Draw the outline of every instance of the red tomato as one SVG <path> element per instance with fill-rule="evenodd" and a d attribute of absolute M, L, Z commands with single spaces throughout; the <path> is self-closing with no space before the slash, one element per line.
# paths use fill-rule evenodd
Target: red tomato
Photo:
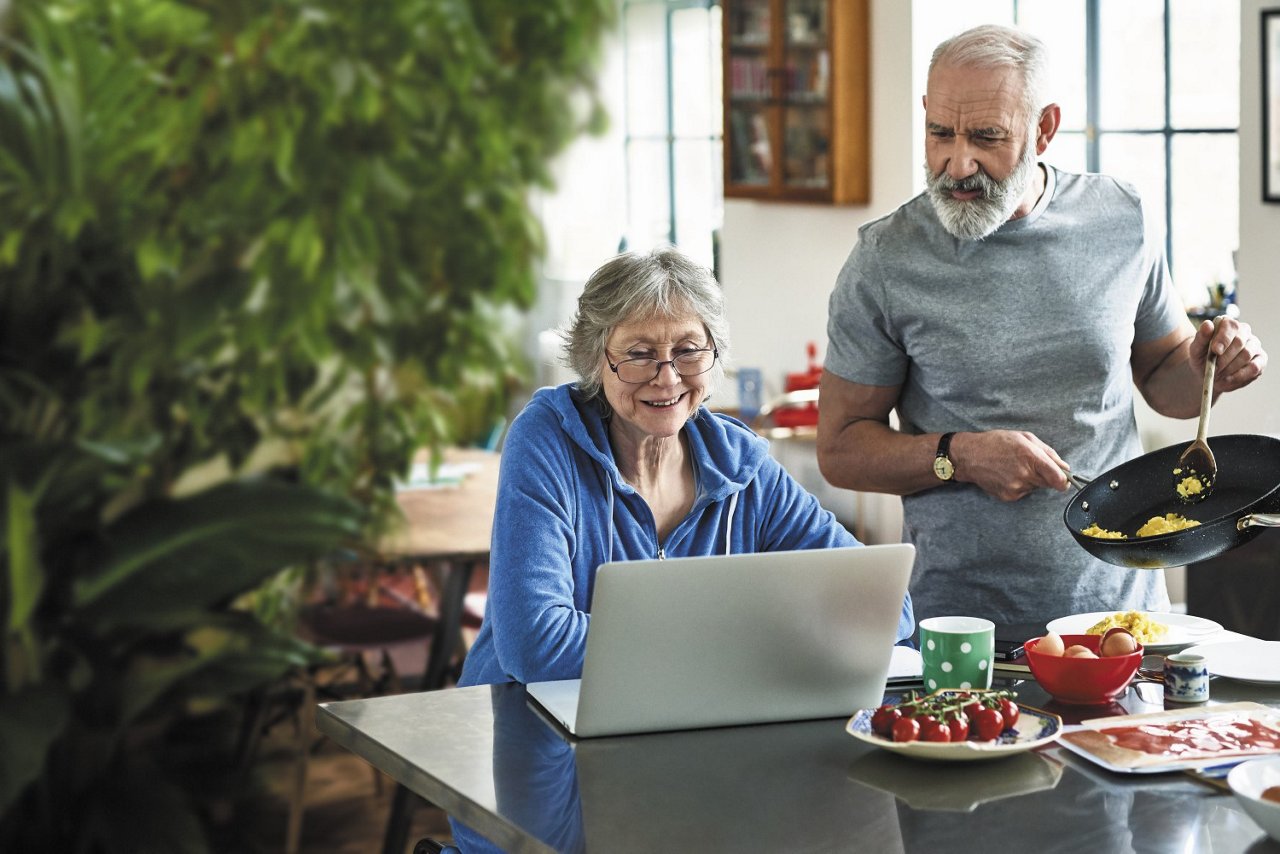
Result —
<path fill-rule="evenodd" d="M 997 739 L 1004 728 L 1004 719 L 1000 712 L 994 709 L 983 708 L 975 716 L 971 725 L 976 732 L 978 740 L 989 741 Z"/>
<path fill-rule="evenodd" d="M 1008 698 L 1002 698 L 999 700 L 1000 712 L 1004 722 L 1004 729 L 1012 729 L 1016 724 L 1020 715 L 1020 711 L 1018 705 Z"/>
<path fill-rule="evenodd" d="M 921 727 L 920 740 L 930 742 L 948 742 L 952 741 L 951 733 L 949 727 L 945 724 L 933 721 L 931 725 Z"/>
<path fill-rule="evenodd" d="M 902 717 L 900 710 L 892 704 L 886 704 L 879 707 L 873 714 L 871 718 L 872 730 L 877 734 L 887 738 L 891 737 L 894 723 Z"/>
<path fill-rule="evenodd" d="M 958 715 L 947 722 L 952 742 L 962 742 L 967 740 L 969 734 L 970 726 L 968 719 L 962 715 Z"/>
<path fill-rule="evenodd" d="M 963 711 L 966 717 L 969 721 L 971 723 L 979 711 L 981 711 L 983 707 L 978 700 L 975 700 L 963 706 Z"/>
<path fill-rule="evenodd" d="M 894 722 L 892 729 L 892 740 L 896 742 L 908 742 L 917 740 L 920 733 L 920 724 L 913 718 L 903 717 Z"/>

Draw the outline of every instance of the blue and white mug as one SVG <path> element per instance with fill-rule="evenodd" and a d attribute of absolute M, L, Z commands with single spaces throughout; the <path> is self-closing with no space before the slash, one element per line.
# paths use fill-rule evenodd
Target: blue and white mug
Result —
<path fill-rule="evenodd" d="M 1163 670 L 1164 678 L 1164 700 L 1182 703 L 1197 703 L 1209 700 L 1209 675 L 1204 657 L 1194 653 L 1174 653 L 1165 657 Z"/>

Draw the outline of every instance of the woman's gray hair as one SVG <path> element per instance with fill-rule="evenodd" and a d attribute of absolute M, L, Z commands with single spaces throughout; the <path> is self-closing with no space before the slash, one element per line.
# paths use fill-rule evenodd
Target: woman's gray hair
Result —
<path fill-rule="evenodd" d="M 1044 43 L 1034 36 L 1017 28 L 995 25 L 982 25 L 960 33 L 940 43 L 933 52 L 929 67 L 930 77 L 936 67 L 942 65 L 970 68 L 995 69 L 1012 69 L 1019 73 L 1022 84 L 1022 105 L 1028 118 L 1033 124 L 1037 123 L 1042 111 L 1050 102 L 1046 94 L 1048 56 Z"/>
<path fill-rule="evenodd" d="M 661 247 L 649 252 L 630 252 L 617 255 L 597 269 L 586 282 L 574 318 L 561 333 L 564 344 L 564 364 L 578 376 L 577 388 L 585 399 L 597 398 L 607 407 L 602 390 L 607 340 L 615 329 L 624 323 L 652 318 L 679 318 L 691 314 L 701 321 L 719 357 L 708 378 L 708 395 L 722 377 L 730 341 L 721 288 L 709 269 L 694 262 L 673 247 Z"/>

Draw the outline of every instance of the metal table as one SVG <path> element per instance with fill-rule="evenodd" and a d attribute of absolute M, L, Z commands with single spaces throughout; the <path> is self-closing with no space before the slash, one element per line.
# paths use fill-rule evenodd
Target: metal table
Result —
<path fill-rule="evenodd" d="M 459 689 L 320 705 L 317 720 L 320 730 L 507 851 L 764 851 L 989 852 L 998 850 L 1130 852 L 1161 851 L 1263 854 L 1279 850 L 1228 794 L 1182 773 L 1126 775 L 1109 772 L 1056 746 L 987 762 L 923 763 L 864 744 L 844 732 L 844 718 L 573 741 L 532 706 L 520 684 Z M 997 680 L 997 686 L 1018 690 L 1020 703 L 1059 713 L 1068 724 L 1101 714 L 1098 709 L 1055 705 L 1034 681 Z M 1280 686 L 1258 686 L 1216 679 L 1211 703 L 1250 700 L 1280 707 Z M 1149 682 L 1133 686 L 1110 712 L 1155 712 L 1163 707 L 1163 687 Z"/>

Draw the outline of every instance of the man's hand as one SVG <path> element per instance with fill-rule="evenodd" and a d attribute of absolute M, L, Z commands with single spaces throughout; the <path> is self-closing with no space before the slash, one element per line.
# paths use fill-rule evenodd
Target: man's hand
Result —
<path fill-rule="evenodd" d="M 1214 382 L 1214 395 L 1239 389 L 1253 382 L 1261 375 L 1269 360 L 1258 338 L 1252 334 L 1251 325 L 1224 315 L 1217 324 L 1210 320 L 1205 320 L 1200 323 L 1189 346 L 1191 366 L 1196 374 L 1203 375 L 1209 346 L 1217 356 Z"/>
<path fill-rule="evenodd" d="M 952 441 L 952 458 L 956 465 L 956 479 L 975 484 L 992 496 L 1004 501 L 1017 501 L 1038 488 L 1047 488 L 1065 492 L 1070 484 L 1063 470 L 1068 467 L 1055 450 L 1028 431 L 995 430 L 978 433 L 958 433 Z"/>

